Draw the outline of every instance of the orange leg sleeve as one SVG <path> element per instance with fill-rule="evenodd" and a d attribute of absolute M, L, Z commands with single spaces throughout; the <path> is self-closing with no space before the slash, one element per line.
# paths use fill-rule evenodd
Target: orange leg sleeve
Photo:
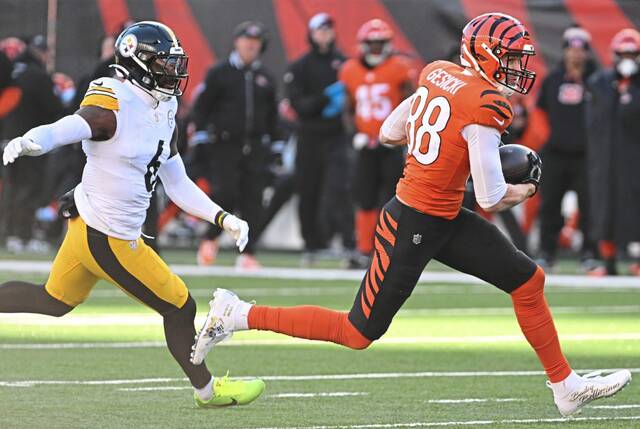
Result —
<path fill-rule="evenodd" d="M 539 266 L 535 273 L 527 282 L 511 293 L 515 313 L 521 329 L 529 343 L 536 352 L 541 363 L 551 382 L 559 382 L 565 379 L 571 372 L 571 367 L 562 353 L 556 329 L 546 300 L 543 293 L 545 276 L 543 271 Z"/>
<path fill-rule="evenodd" d="M 357 210 L 356 213 L 355 223 L 356 233 L 356 246 L 358 251 L 365 255 L 369 255 L 373 252 L 374 244 L 375 230 L 378 218 L 379 212 L 376 208 L 376 210 Z"/>
<path fill-rule="evenodd" d="M 313 306 L 302 306 L 283 308 L 253 305 L 248 315 L 248 325 L 250 329 L 266 330 L 304 339 L 327 341 L 342 345 L 354 349 L 363 349 L 369 346 L 372 341 L 364 337 L 351 323 L 348 319 L 348 313 L 335 311 L 321 307 Z"/>

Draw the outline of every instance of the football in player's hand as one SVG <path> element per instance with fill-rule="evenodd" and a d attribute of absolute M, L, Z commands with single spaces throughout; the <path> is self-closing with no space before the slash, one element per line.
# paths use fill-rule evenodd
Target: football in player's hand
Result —
<path fill-rule="evenodd" d="M 528 183 L 533 183 L 537 185 L 539 180 L 541 162 L 538 154 L 533 150 L 522 145 L 514 144 L 510 144 L 499 147 L 499 151 L 503 174 L 506 182 L 511 184 Z"/>

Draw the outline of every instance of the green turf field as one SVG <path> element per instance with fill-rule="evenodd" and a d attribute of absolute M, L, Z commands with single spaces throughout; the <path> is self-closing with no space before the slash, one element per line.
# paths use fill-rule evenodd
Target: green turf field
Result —
<path fill-rule="evenodd" d="M 109 285 L 99 284 L 87 302 L 62 319 L 18 315 L 0 316 L 0 428 L 246 428 L 299 427 L 392 428 L 415 427 L 583 428 L 640 428 L 640 383 L 634 382 L 617 397 L 594 403 L 574 420 L 562 420 L 555 409 L 536 358 L 522 337 L 510 307 L 510 298 L 486 286 L 470 285 L 420 284 L 381 342 L 364 351 L 350 351 L 331 345 L 297 342 L 269 333 L 239 333 L 229 344 L 216 348 L 206 361 L 218 376 L 230 370 L 232 376 L 264 376 L 268 389 L 258 401 L 246 407 L 217 410 L 199 410 L 193 405 L 191 389 L 163 344 L 161 319 Z M 583 289 L 552 287 L 547 290 L 566 353 L 576 369 L 640 368 L 640 289 Z M 209 292 L 219 286 L 235 289 L 241 296 L 269 305 L 319 304 L 347 310 L 358 285 L 352 282 L 185 277 L 200 307 L 199 318 L 205 314 Z M 0 275 L 0 283 L 10 277 L 43 281 L 44 274 Z"/>

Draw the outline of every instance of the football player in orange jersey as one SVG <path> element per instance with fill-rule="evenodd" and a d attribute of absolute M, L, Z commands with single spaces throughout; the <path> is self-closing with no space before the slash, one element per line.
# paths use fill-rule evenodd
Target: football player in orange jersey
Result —
<path fill-rule="evenodd" d="M 376 223 L 380 209 L 394 194 L 395 187 L 401 175 L 404 162 L 404 150 L 400 147 L 386 147 L 379 144 L 378 134 L 383 121 L 400 102 L 414 91 L 417 71 L 405 56 L 394 54 L 392 44 L 393 32 L 390 26 L 380 19 L 372 19 L 363 24 L 357 34 L 360 51 L 360 56 L 346 61 L 340 70 L 339 79 L 346 87 L 350 108 L 346 110 L 347 122 L 352 124 L 354 133 L 353 144 L 358 154 L 354 180 L 354 194 L 357 207 L 355 222 L 357 250 L 362 257 L 358 255 L 350 260 L 352 267 L 366 266 L 374 249 L 374 235 Z"/>
<path fill-rule="evenodd" d="M 205 326 L 208 331 L 207 341 L 196 343 L 196 349 L 207 350 L 236 331 L 250 329 L 268 330 L 302 338 L 329 341 L 355 349 L 364 349 L 385 333 L 394 316 L 411 293 L 429 260 L 435 259 L 457 270 L 478 277 L 510 294 L 517 320 L 527 340 L 535 351 L 549 379 L 547 385 L 552 389 L 555 404 L 562 415 L 572 415 L 588 402 L 615 394 L 632 380 L 629 370 L 621 370 L 606 376 L 595 373 L 580 376 L 573 371 L 562 352 L 554 323 L 543 293 L 545 278 L 544 271 L 522 252 L 517 250 L 497 228 L 478 215 L 461 207 L 465 183 L 471 173 L 478 203 L 487 211 L 493 212 L 515 206 L 535 194 L 540 177 L 539 157 L 532 160 L 528 177 L 519 184 L 505 184 L 498 150 L 501 134 L 512 120 L 512 108 L 507 98 L 515 92 L 526 94 L 534 84 L 535 74 L 526 67 L 535 50 L 526 27 L 513 17 L 498 13 L 489 13 L 474 18 L 464 27 L 461 48 L 461 66 L 445 61 L 435 61 L 422 70 L 417 91 L 398 106 L 385 121 L 380 131 L 380 139 L 385 144 L 407 145 L 408 151 L 404 174 L 397 187 L 396 195 L 383 208 L 376 227 L 374 256 L 349 313 L 313 306 L 278 308 L 254 305 L 241 300 L 229 290 L 217 289 Z"/>

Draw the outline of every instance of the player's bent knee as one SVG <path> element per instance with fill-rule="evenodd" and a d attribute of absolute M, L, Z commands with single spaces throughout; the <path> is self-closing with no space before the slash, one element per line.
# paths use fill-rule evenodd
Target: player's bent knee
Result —
<path fill-rule="evenodd" d="M 348 319 L 345 319 L 344 327 L 343 332 L 343 339 L 342 344 L 345 346 L 354 350 L 363 350 L 367 348 L 371 345 L 373 341 L 367 338 L 361 333 L 358 330 Z"/>
<path fill-rule="evenodd" d="M 173 310 L 163 314 L 163 317 L 178 317 L 190 319 L 195 319 L 196 311 L 196 305 L 195 301 L 190 294 L 189 294 L 185 302 L 181 307 L 177 307 Z"/>
<path fill-rule="evenodd" d="M 524 283 L 513 291 L 511 293 L 512 299 L 517 300 L 526 300 L 543 296 L 544 292 L 545 279 L 546 277 L 543 269 L 538 265 L 533 275 Z"/>
<path fill-rule="evenodd" d="M 67 314 L 75 308 L 75 306 L 69 305 L 55 298 L 47 293 L 49 302 L 46 307 L 48 315 L 55 317 L 61 317 Z"/>
<path fill-rule="evenodd" d="M 355 350 L 363 350 L 369 347 L 372 343 L 372 341 L 368 340 L 364 341 L 356 341 L 347 345 L 350 349 Z"/>

